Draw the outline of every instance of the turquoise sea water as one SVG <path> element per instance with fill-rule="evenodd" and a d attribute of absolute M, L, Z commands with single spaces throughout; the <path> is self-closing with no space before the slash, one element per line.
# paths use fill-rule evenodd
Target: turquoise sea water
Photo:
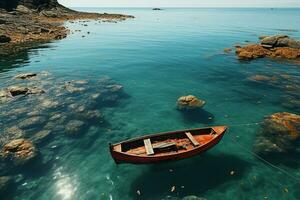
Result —
<path fill-rule="evenodd" d="M 4 88 L 12 84 L 11 77 L 20 72 L 34 72 L 47 71 L 51 73 L 53 87 L 69 80 L 88 80 L 89 93 L 96 93 L 95 81 L 104 76 L 108 76 L 123 86 L 127 97 L 119 100 L 119 103 L 101 108 L 107 124 L 101 127 L 95 122 L 85 121 L 88 126 L 78 138 L 66 137 L 63 130 L 56 130 L 54 137 L 40 147 L 42 157 L 51 161 L 35 170 L 17 171 L 24 176 L 14 190 L 8 192 L 5 198 L 22 199 L 65 199 L 95 199 L 120 200 L 143 199 L 147 200 L 170 199 L 180 199 L 188 195 L 195 195 L 209 200 L 222 199 L 300 199 L 300 184 L 283 173 L 266 165 L 251 154 L 255 137 L 261 127 L 252 123 L 261 122 L 266 115 L 284 111 L 300 114 L 299 106 L 285 106 L 288 97 L 297 97 L 297 92 L 287 94 L 283 87 L 290 85 L 299 85 L 300 75 L 299 65 L 278 60 L 261 59 L 248 62 L 237 61 L 234 51 L 228 54 L 223 53 L 222 49 L 249 42 L 257 42 L 260 35 L 285 34 L 300 39 L 299 21 L 300 9 L 166 9 L 162 11 L 153 11 L 149 9 L 80 9 L 87 11 L 130 14 L 137 18 L 115 23 L 101 23 L 92 20 L 78 23 L 66 23 L 72 33 L 65 39 L 53 42 L 14 57 L 4 58 L 0 61 L 0 87 Z M 179 129 L 201 127 L 215 124 L 220 125 L 227 124 L 230 128 L 227 134 L 217 146 L 205 154 L 186 160 L 153 165 L 115 165 L 108 152 L 108 143 L 120 141 L 131 137 L 145 134 Z M 206 101 L 205 111 L 191 114 L 184 114 L 176 110 L 176 101 L 179 96 L 193 94 Z M 274 84 L 251 82 L 248 78 L 256 74 L 280 77 L 288 74 L 288 79 L 282 79 Z M 300 162 L 288 157 L 292 164 L 286 165 L 279 161 L 275 164 L 294 176 L 300 177 L 299 166 Z M 2 111 L 1 116 L 1 131 L 16 124 L 22 117 L 18 115 L 8 116 Z M 75 103 L 83 104 L 85 97 L 83 93 L 75 98 Z M 24 99 L 10 105 L 10 109 L 24 105 Z M 68 98 L 60 100 L 68 105 Z M 35 127 L 37 132 L 44 127 Z M 177 190 L 171 192 L 173 185 Z M 142 195 L 137 194 L 138 189 Z M 234 170 L 234 175 L 229 174 Z"/>

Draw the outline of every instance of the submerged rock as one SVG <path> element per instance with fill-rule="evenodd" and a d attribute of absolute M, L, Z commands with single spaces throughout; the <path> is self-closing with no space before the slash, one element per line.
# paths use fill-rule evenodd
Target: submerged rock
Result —
<path fill-rule="evenodd" d="M 42 125 L 43 124 L 47 121 L 46 117 L 42 116 L 35 116 L 25 119 L 18 124 L 19 127 L 25 129 L 32 128 L 36 126 Z"/>
<path fill-rule="evenodd" d="M 5 145 L 4 146 L 1 153 L 2 157 L 3 157 L 6 159 L 8 159 L 13 162 L 15 166 L 21 166 L 26 164 L 30 162 L 36 158 L 38 154 L 38 150 L 36 148 L 33 144 L 33 143 L 25 139 L 21 138 L 21 139 L 12 140 L 12 141 Z"/>
<path fill-rule="evenodd" d="M 15 76 L 14 75 L 14 79 L 29 79 L 37 76 L 37 74 L 35 73 L 21 73 L 23 74 L 19 74 Z"/>
<path fill-rule="evenodd" d="M 261 131 L 258 135 L 254 145 L 255 152 L 266 155 L 274 153 L 278 153 L 280 154 L 285 153 L 296 152 L 300 152 L 299 146 L 300 132 L 300 116 L 292 113 L 282 112 L 284 113 L 276 113 L 267 117 L 264 121 L 261 128 L 263 129 Z"/>
<path fill-rule="evenodd" d="M 104 118 L 104 117 L 100 110 L 90 110 L 84 113 L 84 117 L 89 120 L 92 120 L 97 121 L 101 123 L 103 122 Z"/>
<path fill-rule="evenodd" d="M 12 188 L 15 182 L 13 177 L 7 176 L 0 176 L 0 195 L 4 195 L 10 188 Z"/>
<path fill-rule="evenodd" d="M 36 133 L 32 136 L 32 141 L 37 144 L 44 142 L 51 136 L 51 131 L 49 130 L 44 130 L 40 131 Z"/>
<path fill-rule="evenodd" d="M 4 129 L 3 133 L 1 134 L 0 135 L 0 146 L 1 146 L 7 143 L 12 140 L 18 139 L 23 137 L 25 132 L 16 126 L 15 126 L 8 128 Z"/>
<path fill-rule="evenodd" d="M 183 198 L 181 199 L 183 200 L 207 200 L 204 198 L 193 195 L 189 195 L 191 196 L 187 196 Z"/>
<path fill-rule="evenodd" d="M 109 91 L 113 93 L 122 92 L 123 88 L 123 86 L 122 85 L 114 84 L 113 85 L 109 85 L 105 87 L 109 90 Z"/>
<path fill-rule="evenodd" d="M 90 97 L 90 99 L 95 100 L 97 100 L 101 95 L 101 93 L 94 93 L 96 94 L 92 94 Z"/>
<path fill-rule="evenodd" d="M 248 80 L 258 82 L 276 82 L 277 80 L 278 79 L 274 76 L 258 75 L 252 75 L 254 76 L 250 76 L 248 79 Z"/>
<path fill-rule="evenodd" d="M 192 95 L 187 95 L 189 96 L 184 96 L 180 97 L 177 101 L 177 106 L 179 110 L 190 110 L 202 108 L 205 104 L 205 101 L 203 100 L 201 100 L 196 97 Z"/>
<path fill-rule="evenodd" d="M 40 105 L 42 108 L 54 108 L 58 106 L 59 104 L 60 103 L 56 101 L 52 101 L 48 99 L 46 99 L 42 101 Z"/>
<path fill-rule="evenodd" d="M 222 51 L 224 51 L 224 53 L 229 53 L 233 50 L 230 48 L 226 48 Z"/>
<path fill-rule="evenodd" d="M 85 126 L 85 123 L 83 121 L 77 120 L 72 120 L 68 122 L 65 128 L 65 130 L 68 134 L 72 135 L 76 135 L 80 133 L 84 130 Z"/>
<path fill-rule="evenodd" d="M 69 82 L 65 83 L 64 87 L 68 92 L 73 93 L 77 93 L 82 92 L 86 90 L 84 87 L 80 87 L 76 86 L 76 84 L 73 83 L 75 82 Z M 77 84 L 77 85 L 81 85 L 82 84 Z"/>
<path fill-rule="evenodd" d="M 33 87 L 28 89 L 30 90 L 26 93 L 29 94 L 42 94 L 46 92 L 42 89 L 37 87 Z"/>

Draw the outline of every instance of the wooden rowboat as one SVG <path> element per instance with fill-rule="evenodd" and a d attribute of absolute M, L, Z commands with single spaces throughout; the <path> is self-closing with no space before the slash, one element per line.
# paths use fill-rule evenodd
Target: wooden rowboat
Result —
<path fill-rule="evenodd" d="M 217 144 L 222 138 L 227 128 L 226 126 L 214 126 L 212 127 L 202 128 L 186 130 L 182 130 L 173 132 L 168 132 L 143 136 L 135 138 L 118 143 L 114 144 L 110 144 L 110 152 L 113 158 L 117 164 L 122 163 L 145 164 L 149 163 L 153 163 L 171 160 L 177 160 L 191 157 L 199 154 L 211 148 Z"/>

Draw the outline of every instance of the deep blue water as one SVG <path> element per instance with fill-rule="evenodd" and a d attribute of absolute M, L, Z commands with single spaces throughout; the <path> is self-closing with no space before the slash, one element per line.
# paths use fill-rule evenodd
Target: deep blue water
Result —
<path fill-rule="evenodd" d="M 109 124 L 104 127 L 85 121 L 91 128 L 85 130 L 80 138 L 65 137 L 64 131 L 56 131 L 54 139 L 40 147 L 42 156 L 52 158 L 49 164 L 37 171 L 26 171 L 25 176 L 11 196 L 17 199 L 112 199 L 117 200 L 144 199 L 148 200 L 180 198 L 189 195 L 196 195 L 210 200 L 217 199 L 300 199 L 299 183 L 277 170 L 263 163 L 251 154 L 255 137 L 261 127 L 254 123 L 262 121 L 265 116 L 278 112 L 287 111 L 300 114 L 299 109 L 283 106 L 287 96 L 284 86 L 299 84 L 299 66 L 289 62 L 261 59 L 248 62 L 239 62 L 234 53 L 233 45 L 257 42 L 260 35 L 285 34 L 300 39 L 299 21 L 300 17 L 300 9 L 166 9 L 161 12 L 143 8 L 111 9 L 79 9 L 81 10 L 114 13 L 131 14 L 137 18 L 115 23 L 101 23 L 92 20 L 78 23 L 66 23 L 72 33 L 65 39 L 53 42 L 14 57 L 3 59 L 0 63 L 0 86 L 3 88 L 13 83 L 11 77 L 20 72 L 33 72 L 48 71 L 52 74 L 51 85 L 70 80 L 88 80 L 89 93 L 95 93 L 95 81 L 102 76 L 108 76 L 123 86 L 127 97 L 120 100 L 118 104 L 100 109 Z M 155 165 L 115 165 L 109 154 L 107 146 L 108 142 L 116 142 L 135 136 L 156 132 L 205 126 L 214 124 L 227 124 L 230 128 L 221 143 L 205 154 L 186 160 Z M 192 94 L 206 101 L 205 111 L 191 115 L 184 115 L 176 109 L 176 98 L 188 94 Z M 272 76 L 289 75 L 288 80 L 281 80 L 274 85 L 254 83 L 247 78 L 256 74 Z M 299 162 L 293 160 L 293 165 L 276 164 L 294 176 L 300 177 Z M 1 131 L 16 123 L 22 116 L 15 115 L 15 121 L 1 124 Z M 24 105 L 25 99 L 4 108 L 12 108 Z M 85 99 L 83 94 L 74 101 L 82 105 Z M 226 54 L 222 50 L 228 47 L 233 48 L 233 52 Z M 0 116 L 3 120 L 7 117 L 3 111 Z M 176 186 L 176 192 L 170 192 L 172 186 Z M 60 99 L 63 103 L 68 104 L 68 99 Z M 137 195 L 136 190 L 141 191 L 141 196 Z M 230 171 L 235 171 L 234 176 L 230 175 Z M 293 32 L 281 29 L 293 29 Z M 231 139 L 235 137 L 238 144 Z M 57 100 L 54 95 L 50 99 Z M 54 151 L 52 146 L 58 146 Z M 60 113 L 65 115 L 66 110 Z"/>

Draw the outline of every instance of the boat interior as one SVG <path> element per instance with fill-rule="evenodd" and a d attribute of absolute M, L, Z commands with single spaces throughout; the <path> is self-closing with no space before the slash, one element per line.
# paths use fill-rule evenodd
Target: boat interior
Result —
<path fill-rule="evenodd" d="M 118 144 L 114 146 L 114 150 L 120 152 L 137 156 L 159 156 L 184 152 L 196 148 L 205 144 L 209 142 L 217 136 L 217 133 L 211 128 L 202 129 L 185 131 L 173 133 L 159 134 L 159 135 L 140 138 L 128 141 Z"/>

